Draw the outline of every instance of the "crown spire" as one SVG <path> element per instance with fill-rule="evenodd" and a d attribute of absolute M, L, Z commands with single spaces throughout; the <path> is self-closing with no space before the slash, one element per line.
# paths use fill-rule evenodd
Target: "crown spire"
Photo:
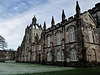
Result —
<path fill-rule="evenodd" d="M 51 26 L 52 28 L 55 24 L 54 17 L 52 16 Z"/>
<path fill-rule="evenodd" d="M 65 20 L 66 16 L 65 15 L 64 10 L 62 10 L 62 21 Z"/>
<path fill-rule="evenodd" d="M 32 24 L 36 24 L 37 20 L 35 16 L 35 14 L 32 20 Z"/>

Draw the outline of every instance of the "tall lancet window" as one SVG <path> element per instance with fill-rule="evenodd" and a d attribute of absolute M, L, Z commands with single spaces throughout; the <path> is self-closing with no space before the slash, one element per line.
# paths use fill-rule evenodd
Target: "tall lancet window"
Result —
<path fill-rule="evenodd" d="M 48 47 L 50 47 L 50 36 L 48 36 Z"/>
<path fill-rule="evenodd" d="M 72 49 L 70 53 L 70 60 L 73 61 L 77 61 L 77 53 L 75 49 Z"/>
<path fill-rule="evenodd" d="M 36 51 L 35 47 L 34 46 L 34 51 Z"/>
<path fill-rule="evenodd" d="M 57 54 L 57 61 L 61 61 L 62 59 L 61 55 L 61 51 L 58 51 Z"/>
<path fill-rule="evenodd" d="M 39 47 L 39 50 L 41 50 L 41 44 Z"/>
<path fill-rule="evenodd" d="M 51 52 L 48 52 L 47 55 L 47 61 L 51 61 Z"/>
<path fill-rule="evenodd" d="M 70 30 L 70 42 L 75 42 L 75 34 L 74 27 L 71 27 Z"/>
<path fill-rule="evenodd" d="M 89 42 L 93 43 L 93 38 L 91 26 L 89 29 L 88 27 L 88 32 L 89 38 Z"/>
<path fill-rule="evenodd" d="M 60 45 L 61 43 L 61 36 L 59 31 L 57 34 L 57 45 Z"/>

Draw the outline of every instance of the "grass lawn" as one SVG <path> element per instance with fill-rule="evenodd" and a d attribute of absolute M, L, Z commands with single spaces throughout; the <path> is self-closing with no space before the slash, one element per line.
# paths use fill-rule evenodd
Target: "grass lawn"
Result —
<path fill-rule="evenodd" d="M 86 68 L 76 68 L 78 69 L 67 70 L 57 71 L 47 72 L 39 73 L 25 74 L 18 74 L 21 75 L 100 75 L 100 69 L 96 69 Z"/>
<path fill-rule="evenodd" d="M 9 62 L 11 63 L 0 63 L 0 75 L 100 75 L 100 67 L 99 69 L 85 68 L 77 68 L 65 67 L 53 66 L 45 65 L 35 64 L 21 63 Z"/>
<path fill-rule="evenodd" d="M 8 62 L 4 63 L 0 63 L 0 75 L 13 75 L 22 74 L 35 73 L 49 72 L 55 71 L 68 70 L 75 69 L 70 67 L 66 67 L 52 66 L 44 65 L 36 64 L 22 63 L 17 63 L 13 62 L 7 63 Z"/>

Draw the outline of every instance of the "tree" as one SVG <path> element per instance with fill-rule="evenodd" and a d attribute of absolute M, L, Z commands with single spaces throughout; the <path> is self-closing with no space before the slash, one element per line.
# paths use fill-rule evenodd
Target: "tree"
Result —
<path fill-rule="evenodd" d="M 5 42 L 5 38 L 0 35 L 0 49 L 5 50 L 3 49 L 7 48 L 7 42 Z"/>

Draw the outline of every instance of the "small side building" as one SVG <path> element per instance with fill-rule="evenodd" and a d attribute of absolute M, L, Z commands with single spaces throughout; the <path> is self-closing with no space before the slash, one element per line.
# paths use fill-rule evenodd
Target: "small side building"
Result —
<path fill-rule="evenodd" d="M 11 60 L 16 60 L 17 51 L 7 50 L 0 50 L 0 61 L 4 61 Z"/>

